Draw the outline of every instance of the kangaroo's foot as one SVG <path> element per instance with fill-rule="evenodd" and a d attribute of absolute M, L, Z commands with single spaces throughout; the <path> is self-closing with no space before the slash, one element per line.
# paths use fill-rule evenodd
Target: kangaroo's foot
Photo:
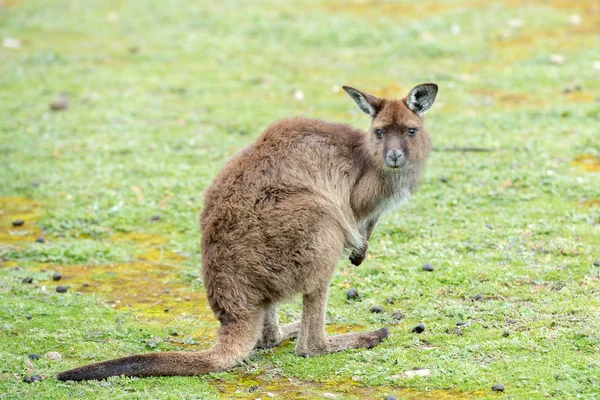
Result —
<path fill-rule="evenodd" d="M 295 322 L 278 327 L 278 332 L 270 332 L 266 335 L 264 329 L 262 338 L 257 342 L 256 347 L 262 349 L 270 348 L 274 347 L 291 338 L 297 337 L 300 330 L 300 320 Z"/>
<path fill-rule="evenodd" d="M 326 342 L 326 346 L 313 346 L 299 342 L 296 348 L 296 353 L 303 357 L 328 354 L 348 349 L 357 348 L 363 348 L 370 349 L 380 344 L 383 340 L 389 336 L 389 332 L 387 328 L 382 328 L 377 330 L 368 332 L 359 332 L 339 335 L 331 336 L 325 338 Z"/>
<path fill-rule="evenodd" d="M 277 309 L 276 304 L 271 304 L 265 308 L 265 316 L 264 318 L 262 334 L 255 347 L 258 348 L 270 348 L 278 345 L 288 339 L 297 337 L 300 330 L 300 321 L 295 322 L 281 326 L 279 326 L 277 319 Z"/>

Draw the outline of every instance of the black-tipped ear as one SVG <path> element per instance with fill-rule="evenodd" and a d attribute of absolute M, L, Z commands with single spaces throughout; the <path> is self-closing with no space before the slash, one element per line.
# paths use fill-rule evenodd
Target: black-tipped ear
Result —
<path fill-rule="evenodd" d="M 381 99 L 369 94 L 362 92 L 359 90 L 352 87 L 347 86 L 343 86 L 343 88 L 352 98 L 363 112 L 373 117 L 377 114 L 381 105 Z"/>
<path fill-rule="evenodd" d="M 434 83 L 425 83 L 417 86 L 411 90 L 406 99 L 408 107 L 414 112 L 418 115 L 421 116 L 430 109 L 434 102 L 438 91 L 438 86 Z"/>

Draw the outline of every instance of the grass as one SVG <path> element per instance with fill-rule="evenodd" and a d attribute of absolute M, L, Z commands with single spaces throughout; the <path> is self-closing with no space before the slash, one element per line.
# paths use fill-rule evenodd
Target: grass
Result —
<path fill-rule="evenodd" d="M 19 39 L 20 48 L 0 47 L 0 338 L 0 398 L 154 398 L 339 398 L 523 398 L 600 398 L 600 267 L 592 265 L 600 259 L 600 70 L 600 9 L 594 1 L 431 0 L 407 2 L 301 0 L 287 5 L 277 1 L 232 2 L 37 1 L 0 0 L 0 37 Z M 373 233 L 366 262 L 357 268 L 342 260 L 331 286 L 327 319 L 332 333 L 391 326 L 391 338 L 376 348 L 308 359 L 296 358 L 291 341 L 274 350 L 257 351 L 234 371 L 193 378 L 110 379 L 104 382 L 62 383 L 52 378 L 59 371 L 90 362 L 144 351 L 208 348 L 217 325 L 207 307 L 199 274 L 198 217 L 204 190 L 224 162 L 274 120 L 296 114 L 367 127 L 368 121 L 339 87 L 345 83 L 375 94 L 400 97 L 417 83 L 435 80 L 440 86 L 439 97 L 426 119 L 435 144 L 421 188 L 406 207 L 385 217 Z M 52 112 L 47 105 L 61 91 L 70 95 L 69 110 Z M 282 306 L 280 319 L 285 322 L 299 318 L 299 300 Z M 26 360 L 29 353 L 61 352 L 62 361 Z M 431 376 L 408 378 L 402 374 L 417 367 L 431 370 Z M 352 286 L 365 296 L 360 301 L 347 300 L 344 293 Z M 36 373 L 44 378 L 41 383 L 25 384 L 22 377 Z M 467 146 L 491 149 L 486 152 L 449 151 Z M 420 321 L 427 326 L 419 336 L 410 331 Z M 457 321 L 470 322 L 458 336 L 454 331 Z M 368 313 L 375 303 L 385 308 L 384 314 Z M 504 394 L 490 391 L 494 383 L 504 384 Z M 55 293 L 57 284 L 70 286 L 66 294 Z M 395 310 L 406 315 L 399 323 L 390 316 Z M 433 273 L 420 270 L 423 263 L 433 263 Z M 50 278 L 55 270 L 64 276 L 59 283 Z M 25 220 L 23 227 L 11 227 L 15 218 Z M 551 55 L 561 55 L 565 61 L 553 64 Z"/>

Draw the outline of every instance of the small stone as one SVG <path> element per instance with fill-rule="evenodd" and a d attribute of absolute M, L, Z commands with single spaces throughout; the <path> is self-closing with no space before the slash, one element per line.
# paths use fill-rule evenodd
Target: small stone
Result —
<path fill-rule="evenodd" d="M 154 222 L 155 222 L 160 220 L 160 216 L 158 215 L 155 215 L 151 216 L 150 220 Z"/>
<path fill-rule="evenodd" d="M 31 284 L 33 282 L 33 278 L 31 277 L 27 277 L 22 280 L 22 283 Z"/>
<path fill-rule="evenodd" d="M 29 320 L 33 319 L 32 318 L 32 316 L 28 314 L 27 316 L 26 314 L 26 319 Z"/>
<path fill-rule="evenodd" d="M 463 334 L 463 332 L 461 328 L 457 327 L 455 327 L 453 331 L 453 332 L 455 335 L 462 336 Z"/>
<path fill-rule="evenodd" d="M 53 281 L 58 281 L 62 279 L 62 275 L 60 273 L 56 272 L 54 272 L 52 276 Z"/>
<path fill-rule="evenodd" d="M 595 266 L 600 267 L 600 260 L 596 261 L 592 264 Z"/>
<path fill-rule="evenodd" d="M 33 381 L 32 377 L 28 376 L 24 376 L 23 378 L 23 382 L 28 383 L 33 383 Z"/>
<path fill-rule="evenodd" d="M 88 287 L 91 285 L 88 283 L 82 283 L 82 285 L 80 286 L 84 287 Z"/>
<path fill-rule="evenodd" d="M 19 227 L 23 225 L 24 225 L 25 221 L 21 219 L 17 220 L 13 220 L 12 222 L 12 225 L 15 227 Z"/>
<path fill-rule="evenodd" d="M 432 376 L 431 375 L 431 371 L 427 369 L 417 369 L 413 370 L 405 371 L 402 375 L 407 378 L 413 378 L 417 376 L 426 377 Z"/>
<path fill-rule="evenodd" d="M 447 183 L 448 182 L 448 178 L 446 176 L 442 176 L 438 179 L 443 183 Z"/>
<path fill-rule="evenodd" d="M 391 304 L 391 305 L 395 304 L 394 300 L 389 297 L 388 296 L 385 300 L 385 301 L 387 304 Z"/>
<path fill-rule="evenodd" d="M 56 292 L 59 293 L 66 293 L 68 289 L 68 287 L 66 286 L 60 285 L 56 287 Z"/>
<path fill-rule="evenodd" d="M 169 334 L 172 336 L 179 336 L 179 333 L 177 331 L 173 331 Z"/>
<path fill-rule="evenodd" d="M 502 334 L 503 337 L 508 337 L 510 336 L 510 332 L 508 331 L 504 331 Z"/>
<path fill-rule="evenodd" d="M 421 323 L 420 323 L 415 326 L 414 327 L 412 330 L 413 333 L 417 333 L 419 334 L 425 331 L 425 325 Z"/>
<path fill-rule="evenodd" d="M 165 289 L 164 288 L 163 293 L 168 294 L 170 293 L 170 289 Z"/>
<path fill-rule="evenodd" d="M 248 390 L 248 393 L 253 393 L 259 390 L 259 386 L 255 385 L 251 386 Z"/>
<path fill-rule="evenodd" d="M 31 376 L 32 382 L 41 382 L 42 380 L 41 376 L 37 374 L 35 374 Z"/>
<path fill-rule="evenodd" d="M 580 25 L 582 21 L 581 16 L 577 14 L 573 14 L 569 16 L 569 22 L 573 25 Z"/>
<path fill-rule="evenodd" d="M 298 89 L 294 89 L 292 92 L 292 94 L 295 100 L 300 101 L 301 101 L 304 99 L 304 95 L 303 91 Z"/>
<path fill-rule="evenodd" d="M 397 400 L 396 397 L 392 396 L 387 396 L 383 399 L 386 400 Z"/>
<path fill-rule="evenodd" d="M 401 321 L 404 317 L 404 314 L 400 312 L 396 312 L 392 314 L 392 318 L 399 321 L 400 319 Z"/>
<path fill-rule="evenodd" d="M 358 289 L 352 288 L 347 291 L 346 295 L 348 299 L 355 299 L 359 297 Z"/>
<path fill-rule="evenodd" d="M 37 238 L 36 238 L 35 242 L 40 243 L 45 243 L 45 238 L 43 237 L 39 237 Z"/>
<path fill-rule="evenodd" d="M 560 65 L 564 63 L 565 61 L 565 57 L 561 55 L 557 54 L 554 54 L 550 56 L 550 62 L 553 64 Z"/>
<path fill-rule="evenodd" d="M 483 296 L 481 294 L 477 294 L 475 295 L 470 299 L 473 301 L 478 301 L 483 299 Z"/>
<path fill-rule="evenodd" d="M 2 39 L 2 46 L 6 48 L 15 49 L 17 49 L 21 47 L 21 41 L 15 38 L 6 37 Z"/>
<path fill-rule="evenodd" d="M 467 322 L 463 321 L 460 321 L 456 323 L 456 326 L 463 326 L 467 325 Z"/>
<path fill-rule="evenodd" d="M 170 308 L 164 308 L 164 312 L 166 313 L 170 311 Z"/>
<path fill-rule="evenodd" d="M 69 96 L 65 93 L 60 93 L 51 101 L 50 105 L 50 109 L 54 111 L 65 110 L 69 107 Z"/>
<path fill-rule="evenodd" d="M 41 358 L 41 356 L 37 354 L 33 353 L 31 354 L 29 354 L 28 357 L 30 360 L 37 360 Z"/>
<path fill-rule="evenodd" d="M 428 263 L 429 264 L 425 264 L 422 266 L 422 270 L 427 271 L 434 271 L 434 269 L 433 265 Z"/>
<path fill-rule="evenodd" d="M 375 313 L 383 313 L 384 311 L 382 307 L 375 305 L 370 308 L 370 312 Z"/>
<path fill-rule="evenodd" d="M 494 391 L 504 392 L 504 386 L 500 384 L 494 384 L 491 389 Z"/>
<path fill-rule="evenodd" d="M 190 296 L 185 296 L 184 299 L 186 301 L 190 301 L 191 300 Z"/>
<path fill-rule="evenodd" d="M 62 360 L 62 356 L 60 353 L 56 352 L 48 352 L 44 354 L 44 358 L 45 358 L 52 361 L 58 361 Z"/>

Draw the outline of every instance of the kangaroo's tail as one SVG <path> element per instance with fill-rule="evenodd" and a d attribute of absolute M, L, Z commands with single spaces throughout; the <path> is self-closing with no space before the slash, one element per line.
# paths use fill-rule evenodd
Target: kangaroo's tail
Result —
<path fill-rule="evenodd" d="M 239 322 L 229 322 L 221 326 L 218 332 L 217 343 L 210 349 L 198 352 L 161 352 L 142 354 L 95 363 L 62 372 L 57 375 L 57 379 L 64 381 L 101 380 L 113 376 L 143 377 L 154 376 L 190 376 L 231 369 L 246 357 L 255 345 L 262 328 L 262 319 L 255 316 Z"/>

